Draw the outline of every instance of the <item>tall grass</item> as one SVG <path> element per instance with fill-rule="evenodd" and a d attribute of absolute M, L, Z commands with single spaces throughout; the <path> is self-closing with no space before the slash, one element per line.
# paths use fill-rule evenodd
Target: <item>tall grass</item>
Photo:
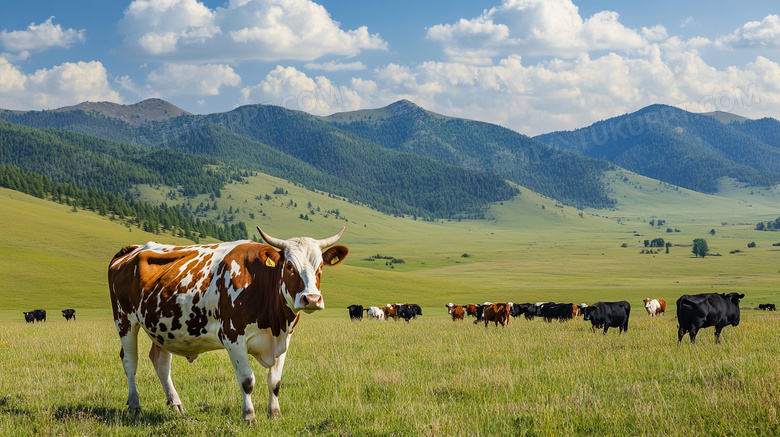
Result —
<path fill-rule="evenodd" d="M 75 322 L 53 319 L 43 324 L 0 321 L 0 435 L 547 435 L 778 435 L 780 330 L 780 315 L 744 310 L 741 326 L 724 329 L 722 345 L 715 345 L 712 327 L 702 332 L 696 345 L 676 342 L 676 321 L 672 315 L 652 318 L 635 310 L 627 334 L 591 332 L 588 322 L 549 323 L 515 319 L 505 328 L 450 321 L 443 307 L 423 309 L 425 315 L 410 322 L 349 322 L 345 309 L 304 316 L 294 335 L 283 376 L 281 395 L 282 420 L 272 421 L 261 418 L 254 427 L 240 422 L 240 390 L 225 351 L 206 353 L 191 364 L 182 358 L 174 358 L 173 378 L 188 414 L 182 417 L 167 411 L 164 394 L 148 359 L 142 354 L 137 377 L 143 410 L 138 417 L 126 413 L 127 384 L 118 355 L 119 342 L 110 318 L 95 311 Z M 258 384 L 253 397 L 257 411 L 264 411 L 267 400 L 264 369 L 254 364 Z M 148 350 L 149 340 L 141 335 L 141 351 Z"/>

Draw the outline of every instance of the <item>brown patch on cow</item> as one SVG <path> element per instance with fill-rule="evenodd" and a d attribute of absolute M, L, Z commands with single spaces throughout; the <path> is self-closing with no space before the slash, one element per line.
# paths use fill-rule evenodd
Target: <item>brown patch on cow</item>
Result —
<path fill-rule="evenodd" d="M 296 315 L 289 309 L 279 291 L 283 280 L 283 269 L 286 264 L 282 255 L 270 246 L 257 243 L 248 243 L 225 255 L 224 259 L 217 272 L 218 277 L 231 274 L 229 267 L 235 262 L 242 267 L 238 274 L 229 278 L 229 286 L 235 290 L 243 289 L 232 303 L 224 280 L 216 283 L 219 297 L 218 312 L 222 325 L 219 334 L 221 341 L 235 342 L 239 335 L 244 334 L 246 327 L 256 322 L 259 329 L 270 329 L 273 336 L 278 336 L 296 319 Z M 265 261 L 270 258 L 274 260 L 274 267 L 269 267 Z"/>
<path fill-rule="evenodd" d="M 462 320 L 463 320 L 465 312 L 464 311 L 463 307 L 459 305 L 454 305 L 451 309 L 451 313 L 452 319 L 453 321 Z"/>
<path fill-rule="evenodd" d="M 123 247 L 125 248 L 120 249 L 120 251 L 116 253 L 112 259 L 112 261 L 129 253 L 141 246 L 137 245 L 130 245 L 128 246 Z"/>
<path fill-rule="evenodd" d="M 242 386 L 242 388 L 245 394 L 250 394 L 253 392 L 254 387 L 254 383 L 253 378 L 247 378 L 243 381 Z"/>
<path fill-rule="evenodd" d="M 278 381 L 275 386 L 273 390 L 274 395 L 277 397 L 279 396 L 280 391 L 281 381 Z"/>
<path fill-rule="evenodd" d="M 187 331 L 191 336 L 196 337 L 206 333 L 205 328 L 208 323 L 208 319 L 203 309 L 199 307 L 193 307 L 192 310 L 194 312 L 189 314 L 189 319 L 185 323 L 187 326 Z"/>

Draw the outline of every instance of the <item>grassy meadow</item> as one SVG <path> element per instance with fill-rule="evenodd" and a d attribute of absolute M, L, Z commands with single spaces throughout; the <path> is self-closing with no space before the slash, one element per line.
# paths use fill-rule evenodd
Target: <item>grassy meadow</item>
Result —
<path fill-rule="evenodd" d="M 57 319 L 31 326 L 19 321 L 3 322 L 0 339 L 4 354 L 0 354 L 0 432 L 4 435 L 471 435 L 777 435 L 780 431 L 777 359 L 780 349 L 780 315 L 746 310 L 740 327 L 724 329 L 721 346 L 714 344 L 712 327 L 701 333 L 697 345 L 677 344 L 674 314 L 651 318 L 636 304 L 627 334 L 593 332 L 582 318 L 565 323 L 513 319 L 506 328 L 450 321 L 443 307 L 423 309 L 424 316 L 410 322 L 349 322 L 341 311 L 333 309 L 304 317 L 295 332 L 285 367 L 280 398 L 283 418 L 273 422 L 262 417 L 254 427 L 240 422 L 240 390 L 225 351 L 206 353 L 190 364 L 181 358 L 174 359 L 173 377 L 187 413 L 183 418 L 169 411 L 157 377 L 144 353 L 150 341 L 142 335 L 138 383 L 143 412 L 135 417 L 125 411 L 126 381 L 118 355 L 119 343 L 109 317 L 98 311 L 86 311 L 75 323 Z M 258 383 L 253 398 L 258 412 L 264 411 L 267 400 L 264 369 L 254 363 Z"/>
<path fill-rule="evenodd" d="M 304 316 L 294 335 L 284 372 L 280 401 L 284 419 L 250 426 L 241 423 L 239 388 L 225 351 L 206 353 L 192 364 L 175 357 L 173 376 L 188 415 L 182 418 L 168 412 L 161 387 L 145 354 L 150 342 L 143 334 L 138 380 L 143 412 L 136 418 L 125 413 L 127 387 L 119 356 L 119 342 L 111 318 L 106 281 L 107 263 L 122 246 L 154 240 L 165 243 L 191 244 L 168 234 L 150 234 L 107 217 L 0 189 L 0 362 L 0 435 L 761 435 L 780 435 L 778 416 L 780 315 L 745 309 L 740 326 L 725 328 L 721 345 L 713 345 L 713 328 L 702 331 L 697 346 L 677 345 L 674 300 L 683 293 L 739 291 L 746 294 L 742 307 L 780 301 L 780 233 L 753 231 L 756 222 L 780 217 L 780 197 L 775 190 L 752 190 L 725 183 L 722 195 L 710 196 L 675 188 L 624 171 L 610 176 L 610 188 L 619 205 L 610 210 L 576 210 L 526 190 L 513 200 L 490 206 L 485 220 L 419 220 L 382 215 L 366 207 L 262 175 L 227 187 L 208 216 L 240 220 L 280 238 L 302 235 L 324 238 L 347 226 L 341 242 L 352 250 L 345 263 L 324 272 L 322 286 L 327 310 Z M 593 334 L 581 319 L 567 323 L 515 320 L 505 329 L 450 322 L 444 304 L 490 301 L 587 303 L 624 299 L 633 305 L 629 333 Z M 420 303 L 425 315 L 409 322 L 349 322 L 346 305 L 380 306 L 392 302 Z M 649 318 L 641 305 L 644 297 L 664 298 L 670 303 L 666 317 Z M 253 396 L 258 413 L 266 409 L 265 371 L 255 364 L 258 385 Z M 643 253 L 643 241 L 662 238 L 673 244 L 669 252 Z M 690 246 L 694 238 L 705 238 L 714 257 L 694 258 Z M 47 323 L 25 324 L 22 312 L 37 308 L 49 311 Z M 165 187 L 143 187 L 143 198 L 171 203 Z M 58 310 L 76 308 L 77 321 L 65 322 Z M 214 200 L 202 197 L 190 200 L 193 205 Z M 648 224 L 660 218 L 667 222 L 660 227 Z M 278 186 L 288 194 L 272 195 Z"/>

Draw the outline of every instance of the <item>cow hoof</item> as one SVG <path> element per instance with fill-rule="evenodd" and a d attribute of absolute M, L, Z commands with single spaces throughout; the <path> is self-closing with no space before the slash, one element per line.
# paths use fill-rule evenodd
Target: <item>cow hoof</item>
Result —
<path fill-rule="evenodd" d="M 245 423 L 254 425 L 255 424 L 257 423 L 257 420 L 255 415 L 253 411 L 252 413 L 244 415 L 243 420 Z"/>
<path fill-rule="evenodd" d="M 185 412 L 182 404 L 171 404 L 170 406 L 171 410 L 184 416 Z"/>
<path fill-rule="evenodd" d="M 269 410 L 268 413 L 268 418 L 274 420 L 278 420 L 282 418 L 282 416 L 280 410 L 276 409 L 272 410 Z"/>
<path fill-rule="evenodd" d="M 136 407 L 128 407 L 128 413 L 133 416 L 137 416 L 140 415 L 141 410 L 140 406 Z"/>

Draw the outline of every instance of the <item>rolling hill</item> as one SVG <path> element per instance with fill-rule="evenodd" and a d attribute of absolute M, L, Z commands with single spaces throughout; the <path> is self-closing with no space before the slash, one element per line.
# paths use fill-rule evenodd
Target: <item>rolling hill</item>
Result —
<path fill-rule="evenodd" d="M 756 129 L 758 124 L 750 121 L 724 123 L 712 116 L 692 113 L 666 105 L 652 105 L 636 112 L 595 123 L 590 126 L 572 131 L 551 132 L 534 138 L 556 147 L 611 162 L 618 166 L 651 178 L 705 193 L 715 193 L 721 178 L 731 178 L 755 186 L 771 186 L 780 182 L 780 148 L 763 140 L 770 138 L 777 127 L 770 121 L 763 122 L 767 125 L 765 130 Z"/>

